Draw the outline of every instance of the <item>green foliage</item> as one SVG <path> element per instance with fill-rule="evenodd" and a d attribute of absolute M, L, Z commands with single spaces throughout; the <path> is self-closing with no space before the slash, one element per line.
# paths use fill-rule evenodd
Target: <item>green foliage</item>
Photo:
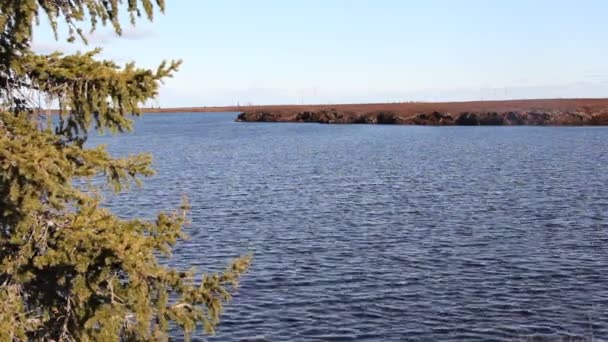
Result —
<path fill-rule="evenodd" d="M 0 341 L 50 340 L 69 341 L 166 340 L 170 324 L 178 324 L 188 336 L 200 325 L 208 333 L 213 333 L 225 302 L 231 298 L 230 289 L 235 288 L 239 277 L 249 267 L 250 257 L 237 258 L 224 272 L 211 275 L 198 275 L 193 271 L 180 271 L 167 266 L 161 259 L 169 257 L 173 246 L 185 237 L 181 229 L 186 222 L 187 201 L 173 213 L 159 213 L 155 221 L 121 219 L 101 206 L 101 189 L 91 181 L 101 177 L 109 188 L 118 192 L 152 174 L 150 155 L 145 154 L 113 159 L 104 147 L 84 148 L 88 130 L 93 126 L 100 131 L 122 132 L 132 129 L 131 115 L 139 115 L 139 105 L 156 95 L 160 82 L 177 70 L 180 62 L 162 63 L 157 70 L 140 69 L 131 63 L 121 67 L 113 62 L 95 59 L 99 51 L 70 55 L 59 54 L 37 55 L 30 51 L 32 28 L 39 14 L 45 13 L 56 28 L 61 18 L 70 28 L 70 41 L 83 32 L 79 24 L 88 23 L 93 30 L 98 23 L 111 25 L 120 34 L 119 12 L 122 8 L 130 13 L 133 22 L 142 14 L 152 20 L 154 5 L 163 10 L 164 1 L 128 0 L 125 4 L 117 0 L 2 0 L 0 4 L 0 190 Z M 42 124 L 33 94 L 52 99 L 60 105 L 60 119 L 58 125 Z"/>

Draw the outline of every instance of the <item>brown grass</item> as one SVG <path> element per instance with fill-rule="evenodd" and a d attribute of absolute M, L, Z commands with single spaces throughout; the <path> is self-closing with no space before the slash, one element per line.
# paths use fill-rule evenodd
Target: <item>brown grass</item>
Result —
<path fill-rule="evenodd" d="M 266 111 L 283 115 L 306 111 L 314 111 L 335 109 L 341 112 L 357 114 L 362 114 L 372 112 L 391 112 L 401 115 L 413 115 L 418 113 L 439 112 L 459 113 L 464 112 L 494 112 L 527 111 L 539 110 L 543 111 L 552 110 L 566 111 L 571 110 L 593 111 L 603 108 L 608 108 L 608 99 L 535 99 L 530 100 L 486 101 L 456 102 L 418 102 L 396 103 L 348 104 L 324 105 L 284 105 L 250 106 L 198 107 L 154 108 L 146 108 L 142 110 L 147 113 L 214 112 L 235 112 Z"/>

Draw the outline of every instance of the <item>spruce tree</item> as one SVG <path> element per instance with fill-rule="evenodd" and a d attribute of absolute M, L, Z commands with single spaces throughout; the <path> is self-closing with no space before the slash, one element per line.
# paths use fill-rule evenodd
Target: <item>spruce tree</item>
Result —
<path fill-rule="evenodd" d="M 169 267 L 163 259 L 169 257 L 173 246 L 184 237 L 182 228 L 186 221 L 187 203 L 174 212 L 158 214 L 154 221 L 120 218 L 102 206 L 102 195 L 106 186 L 118 192 L 152 174 L 150 155 L 144 154 L 123 158 L 112 158 L 103 146 L 89 148 L 84 145 L 90 130 L 121 132 L 132 130 L 132 116 L 140 114 L 139 105 L 156 96 L 161 81 L 178 70 L 179 61 L 164 62 L 155 70 L 138 68 L 133 64 L 121 65 L 98 58 L 98 50 L 70 55 L 58 53 L 38 56 L 31 48 L 33 30 L 40 16 L 46 16 L 55 31 L 56 39 L 82 40 L 99 25 L 111 27 L 117 34 L 121 33 L 121 14 L 129 14 L 133 25 L 140 20 L 152 20 L 155 13 L 164 10 L 164 0 L 0 0 L 0 341 L 24 341 L 28 340 L 71 341 L 167 340 L 171 326 L 180 326 L 187 337 L 202 326 L 205 332 L 213 333 L 223 308 L 239 278 L 249 265 L 250 257 L 239 258 L 222 273 L 202 275 Z M 52 122 L 41 118 L 39 95 L 59 105 L 59 119 Z M 68 37 L 57 37 L 60 25 L 67 25 Z M 96 185 L 103 179 L 103 186 Z"/>

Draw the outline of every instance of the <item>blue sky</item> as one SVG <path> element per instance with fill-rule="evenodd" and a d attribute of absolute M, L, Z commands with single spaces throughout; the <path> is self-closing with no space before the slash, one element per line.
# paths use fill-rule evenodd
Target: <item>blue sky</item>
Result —
<path fill-rule="evenodd" d="M 126 28 L 124 37 L 118 38 L 107 29 L 101 29 L 92 36 L 88 47 L 54 41 L 45 22 L 36 30 L 34 45 L 37 51 L 88 49 L 99 46 L 104 49 L 103 56 L 123 62 L 134 60 L 141 66 L 155 67 L 162 59 L 184 59 L 184 65 L 174 78 L 166 82 L 154 104 L 164 106 L 191 106 L 249 104 L 393 102 L 398 101 L 452 101 L 513 98 L 562 97 L 608 97 L 608 0 L 279 0 L 167 0 L 166 15 L 158 15 L 153 23 L 141 23 L 135 28 Z"/>

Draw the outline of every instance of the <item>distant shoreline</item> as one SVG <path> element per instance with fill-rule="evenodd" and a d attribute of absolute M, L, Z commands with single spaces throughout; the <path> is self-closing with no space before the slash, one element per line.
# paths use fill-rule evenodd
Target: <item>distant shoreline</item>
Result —
<path fill-rule="evenodd" d="M 214 106 L 212 107 L 178 107 L 156 108 L 141 108 L 142 113 L 150 114 L 161 113 L 213 113 L 232 112 L 236 112 L 240 113 L 253 107 L 237 106 Z"/>
<path fill-rule="evenodd" d="M 218 106 L 198 107 L 141 108 L 142 113 L 148 114 L 193 113 L 215 113 L 230 112 L 239 113 L 236 121 L 245 122 L 299 122 L 337 124 L 384 124 L 407 125 L 540 125 L 567 126 L 608 125 L 608 98 L 590 98 L 586 99 L 545 99 L 489 101 L 440 102 L 369 103 L 365 104 L 305 105 Z M 50 112 L 57 113 L 56 109 Z"/>
<path fill-rule="evenodd" d="M 507 125 L 572 126 L 608 125 L 608 99 L 544 99 L 497 101 L 443 102 L 432 103 L 424 102 L 369 104 L 317 105 L 298 105 L 243 107 L 238 108 L 241 113 L 236 121 L 249 122 L 299 122 L 337 124 L 369 124 L 461 126 L 492 125 L 496 126 Z"/>

